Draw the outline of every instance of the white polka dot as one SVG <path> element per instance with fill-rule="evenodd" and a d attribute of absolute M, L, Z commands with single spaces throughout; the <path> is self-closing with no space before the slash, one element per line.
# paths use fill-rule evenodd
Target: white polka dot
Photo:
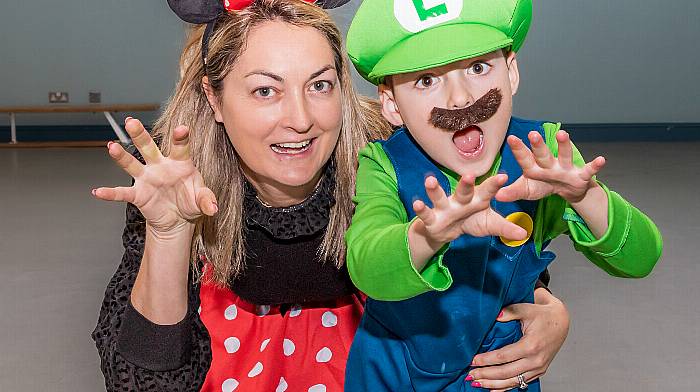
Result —
<path fill-rule="evenodd" d="M 229 0 L 225 0 L 225 5 L 226 7 L 230 7 L 230 3 Z"/>
<path fill-rule="evenodd" d="M 237 308 L 235 304 L 228 307 L 227 307 L 224 313 L 224 316 L 226 320 L 232 320 L 236 318 L 237 316 Z"/>
<path fill-rule="evenodd" d="M 257 306 L 256 307 L 256 314 L 261 317 L 266 315 L 268 314 L 270 310 L 270 306 L 268 305 L 259 305 Z"/>
<path fill-rule="evenodd" d="M 198 314 L 201 314 L 202 308 L 200 305 L 198 308 Z"/>
<path fill-rule="evenodd" d="M 308 389 L 308 392 L 326 392 L 326 386 L 322 384 L 316 384 Z"/>
<path fill-rule="evenodd" d="M 325 327 L 333 327 L 337 325 L 337 316 L 333 313 L 330 311 L 326 311 L 322 316 L 322 325 Z"/>
<path fill-rule="evenodd" d="M 231 392 L 237 389 L 239 382 L 236 380 L 231 378 L 224 381 L 221 388 L 223 392 Z"/>
<path fill-rule="evenodd" d="M 295 349 L 295 345 L 292 341 L 288 339 L 284 339 L 283 344 L 284 355 L 286 356 L 290 356 L 294 353 Z"/>
<path fill-rule="evenodd" d="M 280 381 L 275 391 L 276 392 L 283 392 L 287 390 L 288 386 L 288 385 L 283 376 L 282 378 L 281 376 Z"/>
<path fill-rule="evenodd" d="M 263 370 L 263 366 L 261 362 L 257 362 L 255 365 L 248 374 L 248 377 L 252 378 L 260 374 Z"/>
<path fill-rule="evenodd" d="M 301 306 L 299 305 L 295 305 L 291 308 L 290 313 L 290 317 L 296 317 L 300 315 L 302 310 Z"/>
<path fill-rule="evenodd" d="M 316 361 L 320 363 L 323 363 L 328 362 L 331 360 L 332 354 L 331 350 L 327 347 L 323 347 L 316 355 Z"/>
<path fill-rule="evenodd" d="M 231 354 L 237 352 L 239 349 L 241 344 L 239 339 L 235 337 L 229 337 L 224 341 L 224 345 L 227 352 Z"/>
<path fill-rule="evenodd" d="M 261 343 L 260 352 L 263 352 L 269 343 L 271 339 L 269 338 L 265 340 Z"/>

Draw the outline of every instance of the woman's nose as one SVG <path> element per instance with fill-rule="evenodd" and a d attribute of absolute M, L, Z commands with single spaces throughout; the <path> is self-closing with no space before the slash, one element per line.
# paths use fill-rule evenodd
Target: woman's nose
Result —
<path fill-rule="evenodd" d="M 313 124 L 313 117 L 309 105 L 303 92 L 296 92 L 292 94 L 288 94 L 286 98 L 285 109 L 284 127 L 288 128 L 299 133 L 305 133 L 309 131 Z"/>

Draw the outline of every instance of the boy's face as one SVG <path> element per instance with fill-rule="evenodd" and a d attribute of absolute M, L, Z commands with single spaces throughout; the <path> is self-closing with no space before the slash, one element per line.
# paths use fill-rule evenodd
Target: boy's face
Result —
<path fill-rule="evenodd" d="M 506 56 L 499 50 L 485 55 L 422 71 L 391 76 L 390 85 L 379 85 L 379 91 L 383 115 L 394 125 L 406 125 L 413 137 L 430 157 L 441 165 L 461 175 L 472 174 L 478 177 L 485 174 L 490 168 L 504 141 L 512 112 L 512 96 L 517 92 L 519 76 L 515 54 L 511 52 Z"/>

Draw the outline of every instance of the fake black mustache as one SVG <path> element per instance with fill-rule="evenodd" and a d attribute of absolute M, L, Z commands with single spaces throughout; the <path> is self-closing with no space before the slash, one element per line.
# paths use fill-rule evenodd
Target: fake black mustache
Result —
<path fill-rule="evenodd" d="M 459 131 L 471 126 L 485 121 L 491 118 L 497 111 L 500 106 L 502 99 L 502 95 L 499 89 L 492 89 L 480 98 L 473 104 L 467 107 L 461 109 L 451 110 L 437 107 L 432 110 L 430 121 L 435 127 L 453 131 Z"/>

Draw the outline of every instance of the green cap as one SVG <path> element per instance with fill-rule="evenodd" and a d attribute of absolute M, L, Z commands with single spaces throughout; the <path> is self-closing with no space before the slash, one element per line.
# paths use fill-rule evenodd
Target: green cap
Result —
<path fill-rule="evenodd" d="M 348 31 L 347 40 L 348 54 L 360 74 L 372 84 L 381 84 L 385 76 L 389 75 L 419 71 L 482 55 L 508 46 L 514 51 L 518 51 L 524 42 L 532 17 L 532 0 L 363 0 Z"/>

